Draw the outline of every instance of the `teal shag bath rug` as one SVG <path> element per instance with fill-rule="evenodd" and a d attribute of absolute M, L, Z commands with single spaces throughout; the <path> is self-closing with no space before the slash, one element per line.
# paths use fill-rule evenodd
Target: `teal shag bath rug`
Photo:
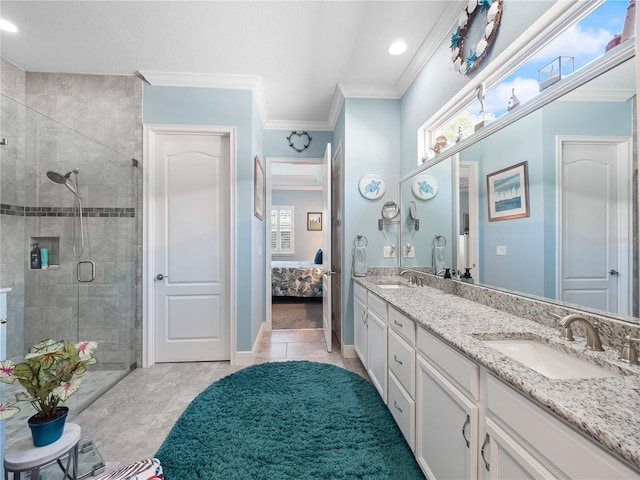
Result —
<path fill-rule="evenodd" d="M 425 479 L 393 418 L 373 385 L 356 374 L 334 365 L 303 361 L 260 364 L 243 369 L 212 384 L 194 399 L 178 420 L 156 454 L 161 461 L 165 476 L 169 480 L 211 480 L 218 479 L 287 480 L 291 479 L 318 480 L 356 479 L 401 480 Z"/>

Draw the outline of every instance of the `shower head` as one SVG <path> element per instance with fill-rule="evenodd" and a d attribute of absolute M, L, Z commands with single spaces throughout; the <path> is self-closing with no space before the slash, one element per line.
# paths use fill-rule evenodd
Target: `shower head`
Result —
<path fill-rule="evenodd" d="M 48 171 L 47 176 L 50 180 L 56 183 L 64 185 L 77 197 L 79 197 L 76 184 L 70 178 L 71 174 L 75 174 L 79 173 L 79 169 L 76 168 L 68 172 L 64 175 L 54 171 Z"/>

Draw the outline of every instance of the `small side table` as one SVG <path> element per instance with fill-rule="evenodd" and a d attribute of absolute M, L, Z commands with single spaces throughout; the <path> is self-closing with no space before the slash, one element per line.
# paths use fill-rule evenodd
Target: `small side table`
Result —
<path fill-rule="evenodd" d="M 30 472 L 32 480 L 38 480 L 40 468 L 46 465 L 56 461 L 64 474 L 64 479 L 77 480 L 78 464 L 78 445 L 81 434 L 81 429 L 79 425 L 72 423 L 66 423 L 62 437 L 50 445 L 39 447 L 34 446 L 30 437 L 18 441 L 6 450 L 4 460 L 5 480 L 9 480 L 9 472 L 13 472 L 13 480 L 24 478 L 21 473 Z M 60 459 L 67 454 L 66 468 Z"/>

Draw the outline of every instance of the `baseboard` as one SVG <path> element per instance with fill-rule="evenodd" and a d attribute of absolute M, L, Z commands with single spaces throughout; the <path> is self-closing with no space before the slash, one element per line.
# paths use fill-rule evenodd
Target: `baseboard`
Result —
<path fill-rule="evenodd" d="M 235 355 L 235 365 L 240 366 L 246 366 L 253 365 L 256 356 L 256 352 L 261 340 L 263 333 L 266 329 L 266 322 L 262 322 L 257 335 L 251 351 L 237 351 Z"/>
<path fill-rule="evenodd" d="M 343 345 L 342 348 L 342 356 L 345 358 L 357 358 L 357 357 L 354 346 L 352 345 Z"/>

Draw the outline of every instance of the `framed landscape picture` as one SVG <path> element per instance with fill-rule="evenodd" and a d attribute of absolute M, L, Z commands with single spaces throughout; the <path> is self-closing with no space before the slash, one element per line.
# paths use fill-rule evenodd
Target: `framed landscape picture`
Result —
<path fill-rule="evenodd" d="M 500 170 L 487 175 L 488 214 L 490 221 L 506 220 L 525 217 L 529 217 L 529 193 L 527 161 Z"/>
<path fill-rule="evenodd" d="M 307 212 L 307 231 L 322 231 L 322 212 Z"/>

